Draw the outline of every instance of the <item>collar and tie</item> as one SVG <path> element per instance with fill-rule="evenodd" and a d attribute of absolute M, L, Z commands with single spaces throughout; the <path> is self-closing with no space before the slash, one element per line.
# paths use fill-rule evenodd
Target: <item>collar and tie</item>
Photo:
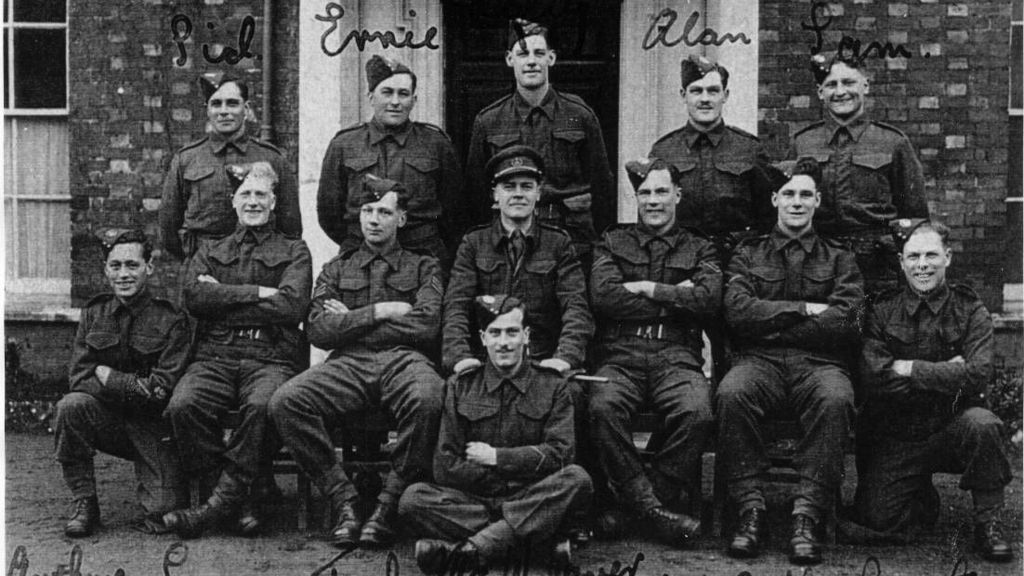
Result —
<path fill-rule="evenodd" d="M 803 272 L 803 266 L 806 253 L 801 243 L 798 239 L 792 239 L 786 245 L 783 251 L 783 255 L 786 263 L 785 292 L 787 300 L 803 300 L 803 288 L 802 284 Z"/>
<path fill-rule="evenodd" d="M 521 230 L 515 228 L 510 235 L 508 245 L 508 253 L 511 266 L 514 274 L 519 272 L 526 250 L 526 241 L 525 236 Z"/>

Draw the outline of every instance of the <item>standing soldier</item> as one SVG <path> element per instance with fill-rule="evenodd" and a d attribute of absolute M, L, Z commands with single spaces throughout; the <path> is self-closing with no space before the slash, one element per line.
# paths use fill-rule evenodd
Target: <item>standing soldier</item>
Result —
<path fill-rule="evenodd" d="M 216 484 L 209 499 L 198 507 L 170 512 L 163 517 L 167 525 L 185 537 L 193 537 L 242 507 L 237 528 L 244 534 L 253 534 L 260 524 L 250 505 L 249 490 L 262 464 L 272 458 L 279 445 L 269 425 L 267 406 L 273 392 L 296 373 L 307 347 L 298 325 L 306 318 L 312 281 L 311 257 L 304 240 L 290 239 L 271 225 L 270 218 L 275 205 L 276 173 L 268 163 L 260 162 L 234 168 L 245 175 L 233 198 L 238 221 L 234 234 L 201 245 L 187 267 L 183 299 L 190 313 L 198 319 L 194 361 L 183 376 L 167 409 L 187 471 L 194 477 Z M 235 406 L 240 411 L 241 423 L 225 445 L 220 419 Z"/>
<path fill-rule="evenodd" d="M 527 322 L 532 332 L 529 355 L 545 366 L 565 373 L 582 365 L 587 344 L 593 332 L 593 320 L 587 305 L 584 277 L 570 237 L 565 231 L 537 221 L 534 212 L 544 181 L 544 162 L 536 151 L 526 146 L 514 146 L 501 151 L 488 162 L 486 172 L 492 187 L 492 197 L 499 207 L 499 217 L 470 231 L 459 246 L 444 307 L 443 363 L 446 370 L 460 372 L 482 363 L 470 329 L 473 298 L 483 294 L 504 293 L 518 297 L 526 303 Z"/>
<path fill-rule="evenodd" d="M 678 225 L 675 208 L 681 199 L 674 166 L 658 159 L 628 163 L 625 167 L 636 192 L 638 223 L 608 229 L 597 247 L 591 279 L 592 300 L 598 320 L 601 365 L 596 376 L 609 378 L 608 384 L 593 384 L 589 396 L 589 430 L 603 468 L 621 505 L 637 511 L 669 543 L 680 547 L 698 531 L 700 521 L 671 511 L 684 486 L 692 501 L 700 499 L 700 485 L 691 485 L 692 471 L 699 470 L 701 455 L 713 423 L 710 401 L 710 387 L 701 370 L 701 327 L 719 312 L 723 280 L 716 249 L 710 241 Z M 665 416 L 665 440 L 646 474 L 627 426 L 643 403 Z"/>
<path fill-rule="evenodd" d="M 717 247 L 722 262 L 727 262 L 737 242 L 769 230 L 775 221 L 775 212 L 771 205 L 771 196 L 781 183 L 781 174 L 770 165 L 765 151 L 756 137 L 738 128 L 725 124 L 721 114 L 729 96 L 728 84 L 729 74 L 727 68 L 700 56 L 692 55 L 681 62 L 681 94 L 688 117 L 686 125 L 662 137 L 653 145 L 649 157 L 663 160 L 674 166 L 681 197 L 676 209 L 679 225 L 696 228 L 708 235 Z M 723 324 L 720 320 L 706 325 L 712 350 L 715 378 L 720 379 L 727 370 Z"/>
<path fill-rule="evenodd" d="M 400 183 L 367 175 L 351 199 L 359 208 L 362 242 L 327 263 L 318 279 L 307 327 L 313 345 L 332 351 L 327 360 L 292 379 L 273 396 L 270 411 L 275 424 L 294 459 L 329 501 L 336 523 L 328 537 L 336 545 L 388 546 L 394 538 L 398 501 L 408 483 L 430 478 L 431 457 L 436 443 L 443 395 L 443 382 L 429 359 L 439 333 L 443 292 L 439 263 L 435 257 L 406 250 L 398 240 L 399 229 L 406 224 L 410 195 Z M 364 412 L 376 407 L 387 409 L 397 423 L 398 437 L 391 454 L 392 466 L 372 514 L 367 520 L 361 512 L 355 488 L 338 461 L 326 427 L 354 413 Z"/>
<path fill-rule="evenodd" d="M 322 230 L 346 252 L 359 248 L 363 242 L 360 224 L 360 189 L 363 176 L 369 174 L 403 183 L 408 193 L 407 223 L 399 232 L 398 242 L 404 249 L 423 250 L 439 259 L 445 272 L 450 268 L 451 256 L 465 229 L 464 216 L 467 210 L 461 203 L 461 169 L 448 136 L 439 128 L 430 124 L 412 121 L 408 118 L 416 103 L 417 77 L 407 66 L 390 59 L 375 55 L 366 64 L 369 98 L 373 111 L 373 119 L 339 131 L 332 140 L 324 157 L 317 198 L 318 219 Z"/>
<path fill-rule="evenodd" d="M 681 196 L 677 209 L 679 225 L 697 228 L 712 239 L 721 252 L 720 257 L 726 261 L 738 240 L 769 231 L 775 220 L 775 212 L 771 205 L 771 195 L 781 184 L 779 172 L 771 167 L 764 149 L 756 137 L 738 128 L 726 124 L 721 117 L 729 96 L 728 84 L 729 74 L 727 68 L 700 56 L 692 55 L 681 62 L 681 94 L 688 117 L 686 125 L 662 137 L 653 145 L 649 157 L 662 159 L 675 167 Z"/>
<path fill-rule="evenodd" d="M 905 535 L 918 524 L 934 523 L 939 511 L 939 500 L 930 478 L 935 471 L 962 473 L 960 487 L 971 492 L 974 506 L 975 548 L 982 557 L 991 561 L 1010 561 L 1014 554 L 999 525 L 999 515 L 1003 508 L 1005 488 L 1012 478 L 999 418 L 986 408 L 986 388 L 992 380 L 993 327 L 989 313 L 971 288 L 947 283 L 946 272 L 952 254 L 948 244 L 949 229 L 936 221 L 898 220 L 894 229 L 906 286 L 879 294 L 870 306 L 865 327 L 862 368 L 867 399 L 858 430 L 858 482 L 855 506 L 859 521 L 883 535 Z"/>
<path fill-rule="evenodd" d="M 247 134 L 246 119 L 251 113 L 248 86 L 242 81 L 217 73 L 200 76 L 199 83 L 205 98 L 208 122 L 207 136 L 180 149 L 174 156 L 164 181 L 160 217 L 162 245 L 168 253 L 181 260 L 187 260 L 197 251 L 202 241 L 222 238 L 234 232 L 237 222 L 232 202 L 235 184 L 229 177 L 227 166 L 257 162 L 268 162 L 279 177 L 273 224 L 288 237 L 301 237 L 302 227 L 296 182 L 282 151 L 270 144 Z"/>
<path fill-rule="evenodd" d="M 864 275 L 867 294 L 896 285 L 899 277 L 897 253 L 889 233 L 888 223 L 898 218 L 928 217 L 922 166 L 907 136 L 895 127 L 869 119 L 865 109 L 869 83 L 859 61 L 844 57 L 841 53 L 829 58 L 819 53 L 811 59 L 818 97 L 825 103 L 827 117 L 795 133 L 790 159 L 808 156 L 816 159 L 822 167 L 822 180 L 819 186 L 823 204 L 814 226 L 821 235 L 843 239 L 856 252 L 858 265 Z"/>
<path fill-rule="evenodd" d="M 538 152 L 547 168 L 537 208 L 539 222 L 563 228 L 569 232 L 581 261 L 589 268 L 592 244 L 605 227 L 616 222 L 617 196 L 600 126 L 592 109 L 577 95 L 556 91 L 550 84 L 548 74 L 556 59 L 555 51 L 550 44 L 548 28 L 518 18 L 511 21 L 506 63 L 514 72 L 517 86 L 515 92 L 498 100 L 480 111 L 474 121 L 467 162 L 467 187 L 472 187 L 468 200 L 473 203 L 474 224 L 492 220 L 492 203 L 482 193 L 491 176 L 486 168 L 490 159 L 503 149 L 515 145 L 529 146 Z M 528 305 L 531 314 L 537 312 Z"/>
<path fill-rule="evenodd" d="M 718 448 L 729 496 L 739 511 L 739 522 L 727 549 L 731 556 L 747 558 L 756 556 L 766 535 L 766 506 L 762 489 L 770 464 L 764 441 L 764 418 L 789 406 L 797 415 L 804 435 L 797 447 L 795 461 L 799 480 L 793 505 L 789 560 L 799 565 L 821 562 L 821 529 L 832 509 L 832 499 L 843 477 L 844 446 L 850 434 L 854 412 L 854 394 L 845 360 L 845 352 L 857 337 L 853 314 L 863 301 L 863 290 L 854 255 L 836 242 L 819 237 L 811 224 L 822 197 L 815 187 L 821 173 L 814 159 L 802 158 L 796 163 L 792 177 L 771 198 L 777 209 L 777 224 L 770 234 L 741 242 L 729 263 L 724 301 L 725 315 L 736 350 L 732 368 L 718 386 L 715 401 L 719 421 Z"/>
<path fill-rule="evenodd" d="M 556 372 L 531 363 L 525 352 L 531 336 L 522 301 L 514 297 L 485 295 L 475 298 L 479 336 L 488 354 L 487 364 L 453 375 L 447 383 L 438 444 L 434 457 L 435 483 L 412 484 L 401 498 L 401 511 L 420 532 L 443 540 L 419 539 L 415 549 L 417 563 L 424 574 L 484 574 L 488 564 L 505 557 L 515 544 L 533 547 L 547 543 L 558 532 L 569 512 L 584 505 L 592 492 L 591 480 L 582 467 L 573 464 L 574 438 L 573 408 L 564 379 Z M 564 540 L 553 558 L 563 566 L 568 564 L 570 548 Z"/>
<path fill-rule="evenodd" d="M 178 456 L 173 443 L 166 441 L 172 431 L 160 416 L 180 376 L 185 372 L 189 357 L 190 332 L 187 317 L 168 301 L 151 295 L 146 284 L 154 271 L 151 244 L 142 231 L 109 230 L 102 241 L 105 257 L 104 273 L 112 291 L 93 298 L 82 311 L 70 365 L 70 391 L 58 402 L 55 423 L 56 459 L 60 462 L 65 480 L 75 501 L 75 512 L 63 531 L 69 537 L 90 536 L 101 523 L 92 457 L 97 449 L 135 462 L 138 497 L 146 515 L 137 524 L 150 533 L 166 532 L 161 514 L 187 502 L 187 485 L 179 470 Z"/>

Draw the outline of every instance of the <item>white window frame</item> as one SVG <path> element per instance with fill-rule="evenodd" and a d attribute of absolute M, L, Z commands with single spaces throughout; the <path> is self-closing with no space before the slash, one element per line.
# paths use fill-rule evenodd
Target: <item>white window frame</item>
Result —
<path fill-rule="evenodd" d="M 63 22 L 15 22 L 14 1 L 10 0 L 6 3 L 6 20 L 1 24 L 6 36 L 6 57 L 5 66 L 9 90 L 8 97 L 14 101 L 14 106 L 5 100 L 3 112 L 6 130 L 7 120 L 11 125 L 10 137 L 12 149 L 17 150 L 20 131 L 18 127 L 19 119 L 28 118 L 61 117 L 68 119 L 69 84 L 68 79 L 69 68 L 67 4 L 65 4 L 65 18 Z M 63 30 L 65 39 L 65 108 L 23 108 L 17 106 L 14 55 L 15 30 Z M 69 306 L 71 289 L 70 267 L 66 278 L 42 277 L 18 277 L 16 266 L 12 272 L 13 276 L 8 276 L 4 266 L 6 301 L 5 311 L 11 311 L 12 305 L 16 312 L 23 308 L 37 308 L 41 305 Z M 17 194 L 7 191 L 3 194 L 4 203 L 11 206 L 13 230 L 4 229 L 16 254 L 20 252 L 19 215 L 19 202 L 57 202 L 67 204 L 69 215 L 71 196 L 69 189 L 66 194 L 45 195 L 33 194 Z M 11 154 L 12 164 L 3 168 L 9 173 L 17 174 L 17 154 Z M 12 258 L 11 253 L 4 258 Z"/>

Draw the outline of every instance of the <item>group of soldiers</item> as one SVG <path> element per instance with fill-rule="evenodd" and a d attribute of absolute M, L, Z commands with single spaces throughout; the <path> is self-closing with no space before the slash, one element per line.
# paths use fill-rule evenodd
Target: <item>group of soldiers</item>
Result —
<path fill-rule="evenodd" d="M 633 515 L 669 545 L 685 546 L 701 529 L 684 504 L 700 499 L 700 455 L 717 431 L 717 453 L 735 515 L 726 550 L 735 557 L 758 556 L 766 535 L 766 419 L 781 412 L 795 415 L 801 427 L 788 556 L 796 564 L 820 563 L 825 522 L 835 512 L 846 443 L 856 429 L 858 488 L 848 522 L 874 538 L 897 537 L 936 519 L 939 507 L 932 472 L 963 472 L 961 487 L 973 494 L 977 551 L 988 560 L 1006 561 L 1014 554 L 999 529 L 1004 489 L 1011 477 L 998 418 L 984 408 L 984 392 L 992 376 L 992 325 L 987 311 L 971 289 L 945 282 L 951 255 L 946 226 L 927 218 L 921 166 L 905 134 L 866 117 L 867 78 L 857 61 L 816 56 L 811 65 L 827 117 L 796 134 L 790 161 L 772 165 L 756 138 L 721 121 L 730 79 L 726 68 L 699 56 L 682 60 L 681 94 L 690 120 L 653 144 L 649 157 L 625 165 L 636 198 L 637 223 L 615 224 L 616 191 L 597 119 L 580 97 L 554 90 L 547 76 L 557 57 L 543 25 L 514 20 L 505 61 L 515 74 L 517 89 L 476 115 L 465 173 L 444 131 L 408 118 L 416 102 L 417 75 L 396 61 L 375 55 L 365 67 L 373 119 L 338 132 L 326 151 L 316 199 L 320 226 L 341 248 L 313 283 L 311 257 L 303 240 L 295 180 L 280 150 L 247 134 L 248 90 L 243 82 L 222 76 L 201 78 L 209 120 L 208 135 L 176 152 L 166 179 L 160 217 L 163 250 L 182 261 L 181 308 L 146 289 L 154 270 L 151 240 L 137 230 L 111 230 L 102 238 L 111 293 L 97 296 L 83 310 L 71 364 L 70 392 L 57 404 L 56 453 L 76 505 L 64 533 L 74 537 L 94 533 L 100 517 L 92 459 L 96 449 L 135 461 L 142 514 L 136 528 L 193 537 L 227 522 L 244 535 L 260 531 L 260 502 L 274 497 L 271 458 L 284 445 L 329 503 L 334 523 L 328 538 L 339 546 L 386 546 L 394 540 L 399 516 L 417 536 L 416 559 L 424 573 L 441 573 L 455 565 L 482 569 L 522 543 L 554 543 L 555 560 L 566 561 L 565 535 L 592 522 L 610 532 Z M 378 407 L 391 415 L 397 435 L 390 454 L 392 467 L 370 512 L 338 460 L 328 431 L 351 416 Z M 630 422 L 644 409 L 664 419 L 658 447 L 646 465 L 634 445 Z M 715 386 L 703 372 L 704 333 L 711 343 Z M 241 422 L 226 441 L 220 422 L 236 408 Z M 198 479 L 204 501 L 190 507 L 186 478 Z M 308 367 L 309 344 L 331 352 L 323 363 Z"/>

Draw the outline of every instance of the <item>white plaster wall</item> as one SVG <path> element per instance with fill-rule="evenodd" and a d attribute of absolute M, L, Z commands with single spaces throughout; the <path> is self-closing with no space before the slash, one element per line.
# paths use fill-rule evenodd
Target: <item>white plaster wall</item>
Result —
<path fill-rule="evenodd" d="M 323 264 L 337 253 L 337 246 L 324 234 L 317 221 L 316 196 L 322 160 L 329 142 L 338 130 L 371 118 L 364 64 L 376 53 L 399 60 L 411 68 L 418 76 L 418 101 L 412 115 L 414 120 L 440 124 L 443 118 L 442 49 L 382 48 L 379 41 L 368 42 L 361 53 L 354 40 L 338 55 L 328 56 L 321 46 L 321 37 L 332 23 L 317 20 L 316 15 L 325 16 L 324 3 L 302 2 L 300 6 L 299 45 L 299 188 L 305 238 L 313 255 L 314 274 L 318 274 Z M 400 41 L 411 30 L 414 43 L 421 43 L 432 26 L 439 30 L 432 43 L 441 47 L 441 0 L 333 0 L 344 8 L 344 15 L 337 21 L 338 27 L 326 40 L 328 50 L 336 50 L 352 30 L 392 31 Z"/>
<path fill-rule="evenodd" d="M 631 222 L 636 220 L 635 198 L 623 168 L 626 161 L 647 156 L 653 143 L 661 136 L 682 126 L 687 120 L 680 92 L 680 61 L 692 54 L 702 54 L 725 65 L 730 73 L 730 98 L 724 109 L 725 122 L 757 134 L 757 59 L 758 3 L 747 0 L 623 0 L 621 17 L 619 159 L 614 167 L 619 187 L 619 221 Z M 684 41 L 670 47 L 660 44 L 648 50 L 643 49 L 644 37 L 654 19 L 665 9 L 674 9 L 679 16 L 665 37 L 672 42 L 683 34 L 686 22 L 692 12 L 699 11 L 701 18 L 688 37 L 695 40 L 707 26 L 720 33 L 743 33 L 751 40 L 750 44 L 726 43 L 719 47 L 689 46 Z"/>

